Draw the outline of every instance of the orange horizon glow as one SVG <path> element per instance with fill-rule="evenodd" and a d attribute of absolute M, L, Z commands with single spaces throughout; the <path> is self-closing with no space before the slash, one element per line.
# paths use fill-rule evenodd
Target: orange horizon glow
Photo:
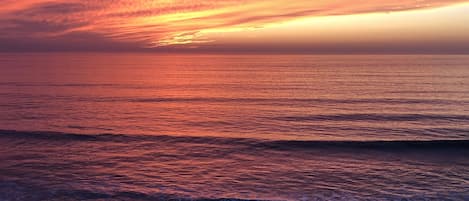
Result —
<path fill-rule="evenodd" d="M 345 46 L 352 49 L 361 46 L 374 46 L 385 48 L 396 43 L 409 47 L 419 45 L 423 47 L 428 44 L 449 46 L 469 42 L 469 25 L 465 24 L 469 19 L 469 4 L 459 0 L 413 0 L 393 1 L 389 0 L 361 1 L 350 1 L 340 0 L 331 2 L 326 0 L 312 1 L 302 0 L 291 2 L 280 0 L 267 1 L 259 0 L 254 1 L 238 0 L 219 1 L 211 0 L 198 1 L 172 0 L 99 1 L 31 0 L 6 0 L 0 9 L 1 41 L 20 41 L 10 47 L 21 44 L 27 49 L 28 44 L 40 44 L 45 47 L 50 46 L 70 47 L 79 45 L 91 47 L 102 42 L 106 49 L 123 48 L 114 44 L 123 43 L 136 48 L 150 48 L 169 47 L 202 49 L 206 48 L 221 47 L 244 49 L 262 46 L 266 49 L 273 45 L 287 49 L 330 48 Z M 455 49 L 466 49 L 459 46 Z"/>

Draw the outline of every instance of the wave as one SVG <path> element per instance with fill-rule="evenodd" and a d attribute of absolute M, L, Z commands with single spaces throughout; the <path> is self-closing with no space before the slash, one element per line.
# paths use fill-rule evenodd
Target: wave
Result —
<path fill-rule="evenodd" d="M 71 201 L 78 200 L 98 200 L 119 201 L 123 200 L 132 201 L 212 201 L 263 201 L 263 199 L 219 198 L 210 198 L 194 197 L 165 193 L 147 193 L 132 191 L 126 191 L 104 192 L 79 189 L 64 189 L 60 188 L 56 189 L 47 188 L 40 186 L 28 184 L 21 182 L 5 181 L 5 180 L 0 182 L 0 192 L 9 192 L 7 193 L 0 194 L 0 200 L 4 201 L 17 200 L 67 200 Z M 452 200 L 453 197 L 457 200 L 467 200 L 468 195 L 464 193 L 459 193 L 453 192 L 446 195 L 431 196 L 429 195 L 407 195 L 405 198 L 397 196 L 388 195 L 381 199 L 377 198 L 375 200 L 407 200 L 411 201 L 416 200 Z M 350 193 L 332 192 L 334 191 L 323 190 L 325 191 L 316 191 L 312 197 L 303 197 L 301 200 L 309 199 L 314 200 L 370 200 L 370 197 L 357 195 Z"/>
<path fill-rule="evenodd" d="M 312 98 L 234 98 L 212 97 L 193 97 L 183 98 L 179 97 L 171 98 L 161 97 L 163 98 L 119 98 L 101 99 L 101 101 L 113 101 L 136 102 L 144 103 L 161 102 L 218 102 L 255 103 L 281 103 L 290 104 L 294 103 L 309 104 L 320 104 L 324 103 L 329 104 L 397 104 L 466 104 L 469 102 L 462 100 L 434 99 L 398 99 L 386 98 L 364 99 L 344 99 Z"/>
<path fill-rule="evenodd" d="M 9 200 L 18 200 L 18 198 L 24 198 L 22 200 L 103 200 L 116 201 L 118 200 L 159 201 L 167 200 L 190 201 L 243 201 L 243 199 L 229 198 L 193 198 L 185 196 L 171 194 L 159 193 L 150 194 L 130 191 L 120 191 L 111 193 L 77 189 L 48 189 L 38 186 L 8 181 L 0 181 L 0 192 L 10 192 L 8 193 L 0 194 L 0 200 L 8 201 Z"/>
<path fill-rule="evenodd" d="M 469 121 L 469 115 L 456 115 L 434 114 L 370 114 L 364 113 L 362 114 L 343 114 L 321 115 L 297 116 L 274 117 L 273 120 L 290 121 L 418 121 L 433 120 L 456 121 Z"/>
<path fill-rule="evenodd" d="M 34 131 L 24 131 L 0 130 L 0 139 L 5 138 L 13 139 L 52 140 L 81 141 L 93 141 L 126 142 L 130 143 L 135 142 L 149 142 L 172 143 L 186 143 L 203 144 L 226 145 L 249 147 L 267 149 L 285 150 L 302 149 L 363 149 L 386 150 L 460 150 L 469 151 L 469 140 L 453 140 L 449 139 L 435 140 L 375 140 L 371 141 L 343 140 L 330 141 L 322 140 L 269 140 L 246 138 L 205 137 L 180 136 L 158 135 L 137 135 L 115 134 L 98 134 L 94 135 L 88 134 L 80 134 L 56 132 Z"/>
<path fill-rule="evenodd" d="M 393 141 L 276 141 L 265 144 L 265 146 L 274 148 L 285 149 L 310 148 L 308 149 L 321 148 L 333 148 L 356 149 L 365 149 L 388 150 L 443 150 L 441 149 L 450 150 L 456 149 L 459 150 L 469 150 L 469 140 L 429 140 L 425 141 L 409 140 L 395 140 Z"/>
<path fill-rule="evenodd" d="M 154 98 L 118 97 L 94 97 L 72 96 L 33 95 L 25 93 L 0 93 L 0 95 L 8 97 L 30 98 L 33 97 L 43 99 L 59 99 L 73 101 L 100 102 L 123 102 L 146 103 L 175 102 L 190 102 L 213 103 L 240 103 L 263 104 L 287 104 L 289 105 L 294 103 L 301 104 L 411 104 L 452 105 L 456 104 L 458 105 L 469 104 L 469 100 L 434 99 L 416 99 L 408 98 L 404 99 L 388 98 L 374 98 L 344 99 L 316 98 L 238 98 L 216 97 L 158 97 Z"/>
<path fill-rule="evenodd" d="M 48 132 L 42 131 L 25 131 L 5 130 L 0 130 L 0 138 L 4 138 L 25 139 L 33 139 L 54 140 L 98 140 L 98 135 L 77 134 L 73 133 L 66 133 L 60 132 L 46 131 Z"/>
<path fill-rule="evenodd" d="M 44 83 L 38 82 L 34 83 L 28 82 L 0 82 L 0 86 L 12 86 L 39 87 L 122 87 L 129 86 L 124 84 L 102 83 L 66 83 L 62 84 Z"/>

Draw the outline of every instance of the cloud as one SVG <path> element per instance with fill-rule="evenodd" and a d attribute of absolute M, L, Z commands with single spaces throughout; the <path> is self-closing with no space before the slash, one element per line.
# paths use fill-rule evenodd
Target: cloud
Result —
<path fill-rule="evenodd" d="M 126 42 L 113 40 L 112 38 L 105 37 L 99 34 L 87 32 L 75 32 L 59 36 L 42 38 L 38 39 L 37 37 L 27 37 L 29 36 L 15 38 L 15 39 L 0 37 L 0 52 L 37 52 L 60 51 L 68 51 L 72 52 L 77 51 L 122 51 L 124 52 L 141 51 L 141 47 L 145 45 L 145 44 L 137 42 Z"/>
<path fill-rule="evenodd" d="M 211 38 L 205 38 L 203 33 L 212 32 L 223 32 L 229 30 L 257 28 L 272 24 L 293 20 L 298 18 L 307 17 L 337 15 L 345 15 L 375 12 L 390 12 L 437 7 L 463 2 L 459 0 L 365 0 L 358 1 L 342 0 L 333 1 L 325 0 L 298 0 L 294 1 L 278 0 L 228 0 L 224 1 L 212 0 L 191 1 L 187 0 L 4 0 L 0 12 L 0 36 L 1 40 L 43 43 L 48 41 L 61 47 L 74 45 L 68 43 L 59 45 L 59 41 L 85 35 L 94 37 L 84 37 L 91 41 L 107 41 L 99 45 L 109 44 L 111 40 L 117 43 L 128 44 L 132 43 L 144 47 L 157 47 L 186 44 L 209 43 Z M 87 45 L 93 46 L 93 42 L 87 43 Z"/>

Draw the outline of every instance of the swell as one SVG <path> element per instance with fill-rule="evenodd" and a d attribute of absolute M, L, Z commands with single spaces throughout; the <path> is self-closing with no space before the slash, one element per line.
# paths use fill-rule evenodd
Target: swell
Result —
<path fill-rule="evenodd" d="M 469 150 L 469 140 L 429 140 L 425 141 L 411 140 L 394 140 L 392 141 L 274 141 L 266 144 L 265 146 L 278 149 L 296 149 L 300 148 L 309 149 L 334 148 L 359 149 L 393 150 L 441 150 L 443 149 L 448 150 L 452 149 L 465 150 Z"/>
<path fill-rule="evenodd" d="M 144 142 L 173 143 L 186 143 L 201 144 L 226 145 L 248 147 L 265 149 L 280 150 L 299 150 L 322 149 L 362 149 L 385 150 L 399 151 L 400 150 L 425 150 L 429 151 L 448 150 L 458 150 L 469 151 L 469 140 L 452 140 L 448 139 L 440 140 L 387 140 L 369 141 L 339 140 L 335 141 L 317 140 L 267 140 L 247 138 L 202 137 L 180 136 L 158 135 L 136 135 L 114 134 L 101 134 L 93 135 L 55 132 L 33 131 L 24 131 L 0 130 L 0 139 L 39 140 L 89 141 L 104 142 L 121 142 L 125 143 Z"/>
<path fill-rule="evenodd" d="M 290 121 L 419 121 L 432 120 L 455 121 L 469 121 L 469 115 L 459 115 L 437 114 L 380 114 L 364 113 L 359 114 L 343 114 L 321 115 L 297 116 L 274 117 L 273 120 Z"/>
<path fill-rule="evenodd" d="M 75 189 L 52 189 L 34 185 L 7 181 L 0 181 L 0 191 L 10 193 L 0 194 L 0 200 L 18 200 L 18 196 L 26 200 L 103 200 L 116 201 L 120 200 L 151 201 L 175 200 L 182 201 L 226 201 L 230 200 L 237 201 L 243 201 L 243 199 L 229 198 L 190 198 L 190 197 L 172 194 L 158 193 L 150 194 L 132 191 L 120 191 L 111 193 L 109 192 L 103 192 Z"/>
<path fill-rule="evenodd" d="M 315 98 L 237 98 L 215 97 L 158 97 L 154 98 L 120 97 L 97 97 L 75 96 L 61 96 L 43 95 L 23 93 L 0 93 L 1 96 L 16 98 L 27 98 L 29 99 L 33 97 L 39 99 L 57 99 L 71 101 L 98 102 L 110 102 L 147 103 L 186 102 L 215 103 L 239 103 L 262 104 L 291 104 L 295 103 L 302 104 L 428 104 L 447 105 L 456 104 L 460 105 L 465 104 L 469 104 L 469 100 L 439 99 L 423 99 L 407 98 L 403 99 L 393 98 L 368 98 L 346 99 Z"/>

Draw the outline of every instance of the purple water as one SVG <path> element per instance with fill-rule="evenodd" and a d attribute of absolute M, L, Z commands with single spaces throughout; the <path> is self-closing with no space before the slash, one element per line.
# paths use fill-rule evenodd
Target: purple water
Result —
<path fill-rule="evenodd" d="M 323 55 L 194 55 L 44 53 L 40 54 L 0 54 L 0 200 L 121 200 L 216 199 L 295 200 L 469 200 L 469 57 L 454 55 L 363 55 L 357 56 Z"/>

